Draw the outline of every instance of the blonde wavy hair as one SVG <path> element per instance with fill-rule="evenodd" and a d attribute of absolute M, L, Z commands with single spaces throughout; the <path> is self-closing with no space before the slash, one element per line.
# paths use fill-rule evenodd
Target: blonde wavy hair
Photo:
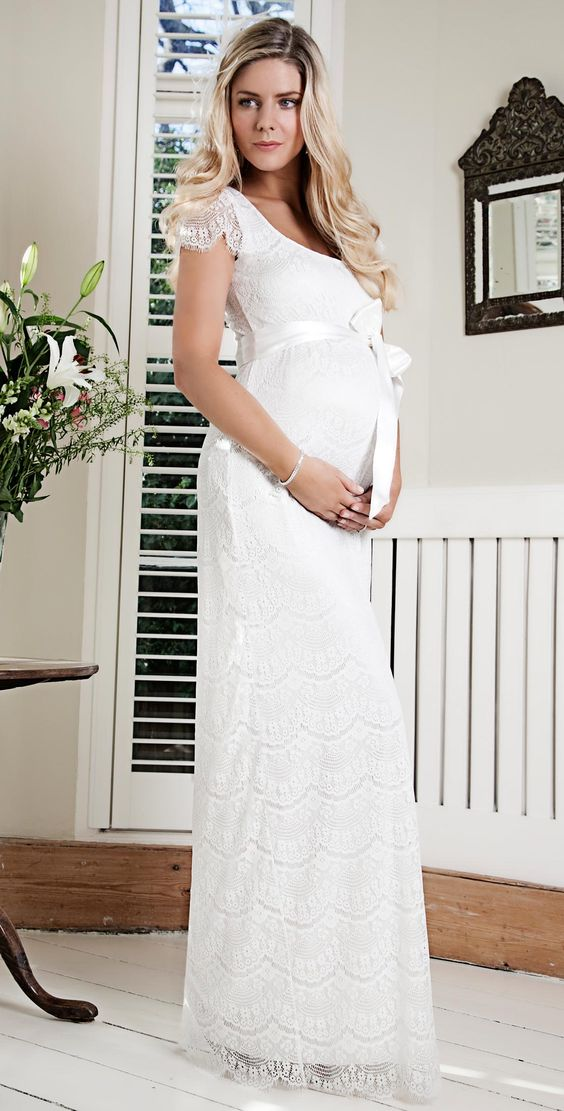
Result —
<path fill-rule="evenodd" d="M 344 148 L 332 101 L 325 62 L 317 44 L 305 29 L 281 17 L 262 18 L 245 27 L 229 41 L 220 58 L 215 77 L 206 93 L 207 108 L 202 114 L 202 126 L 194 150 L 177 165 L 175 199 L 160 212 L 159 226 L 167 246 L 175 255 L 164 276 L 175 290 L 178 271 L 177 224 L 203 211 L 227 185 L 242 190 L 245 159 L 236 148 L 231 121 L 231 84 L 241 68 L 257 60 L 272 57 L 294 63 L 303 78 L 300 119 L 304 140 L 302 151 L 302 189 L 310 219 L 324 241 L 346 264 L 371 297 L 381 297 L 384 310 L 397 308 L 398 278 L 392 264 L 379 255 L 376 242 L 380 235 L 380 228 L 351 186 L 351 161 Z"/>

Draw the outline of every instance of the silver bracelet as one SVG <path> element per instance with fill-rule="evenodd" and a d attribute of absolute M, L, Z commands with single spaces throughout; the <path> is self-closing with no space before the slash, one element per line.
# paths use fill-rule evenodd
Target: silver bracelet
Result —
<path fill-rule="evenodd" d="M 282 486 L 288 486 L 290 482 L 294 479 L 298 471 L 302 464 L 305 457 L 305 452 L 301 451 L 298 461 L 290 475 L 287 480 L 278 480 Z"/>

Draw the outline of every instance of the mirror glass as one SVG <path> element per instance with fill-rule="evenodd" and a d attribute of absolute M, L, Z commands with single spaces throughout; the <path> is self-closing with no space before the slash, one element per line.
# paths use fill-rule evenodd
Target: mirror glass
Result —
<path fill-rule="evenodd" d="M 557 290 L 560 285 L 561 259 L 561 232 L 559 220 L 559 191 L 549 191 L 522 193 L 516 196 L 502 196 L 489 204 L 489 257 L 490 297 L 501 297 Z"/>

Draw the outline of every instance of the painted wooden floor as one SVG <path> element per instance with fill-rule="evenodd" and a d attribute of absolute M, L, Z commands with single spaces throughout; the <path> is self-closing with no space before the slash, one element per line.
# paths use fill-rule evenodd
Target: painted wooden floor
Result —
<path fill-rule="evenodd" d="M 291 1108 L 306 1111 L 353 1111 L 377 1102 L 303 1090 L 272 1089 L 269 1093 L 210 1075 L 192 1066 L 176 1043 L 184 975 L 186 934 L 112 935 L 22 930 L 28 955 L 41 983 L 54 994 L 91 1000 L 100 1008 L 98 1018 L 89 1024 L 64 1023 L 41 1012 L 20 992 L 4 965 L 0 962 L 0 1111 L 49 1111 L 50 1106 L 83 1111 L 220 1111 L 224 1108 L 257 1111 Z M 528 1107 L 564 1110 L 564 980 L 488 969 L 437 959 L 432 960 L 433 994 L 443 1080 L 443 1096 L 431 1106 L 437 1111 L 527 1111 Z M 379 1105 L 413 1110 L 413 1106 L 390 1098 Z"/>

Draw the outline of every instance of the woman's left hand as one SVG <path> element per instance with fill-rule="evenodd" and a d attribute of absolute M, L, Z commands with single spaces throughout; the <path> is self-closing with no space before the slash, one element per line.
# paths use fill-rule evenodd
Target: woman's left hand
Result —
<path fill-rule="evenodd" d="M 372 484 L 361 494 L 356 496 L 348 509 L 344 508 L 340 510 L 339 519 L 334 522 L 336 526 L 352 531 L 360 531 L 365 528 L 370 529 L 378 529 L 384 527 L 392 517 L 402 485 L 400 450 L 400 428 L 398 422 L 395 464 L 390 490 L 390 501 L 382 507 L 376 516 L 369 519 L 368 515 L 372 491 Z"/>
<path fill-rule="evenodd" d="M 397 420 L 397 437 L 395 451 L 394 469 L 390 491 L 390 499 L 375 517 L 369 517 L 370 501 L 372 494 L 372 486 L 366 488 L 363 493 L 357 494 L 349 509 L 342 509 L 339 515 L 340 519 L 333 522 L 339 529 L 347 529 L 351 532 L 360 532 L 364 529 L 383 529 L 392 516 L 396 502 L 402 488 L 402 468 L 400 452 L 400 422 Z"/>
<path fill-rule="evenodd" d="M 343 528 L 350 532 L 360 532 L 362 528 L 373 529 L 382 528 L 388 523 L 394 512 L 401 488 L 401 478 L 397 481 L 395 477 L 390 488 L 390 499 L 374 517 L 369 517 L 370 499 L 372 495 L 372 486 L 368 486 L 363 494 L 358 494 L 351 505 L 350 509 L 342 509 L 339 515 L 340 520 L 334 522 L 338 528 Z"/>

